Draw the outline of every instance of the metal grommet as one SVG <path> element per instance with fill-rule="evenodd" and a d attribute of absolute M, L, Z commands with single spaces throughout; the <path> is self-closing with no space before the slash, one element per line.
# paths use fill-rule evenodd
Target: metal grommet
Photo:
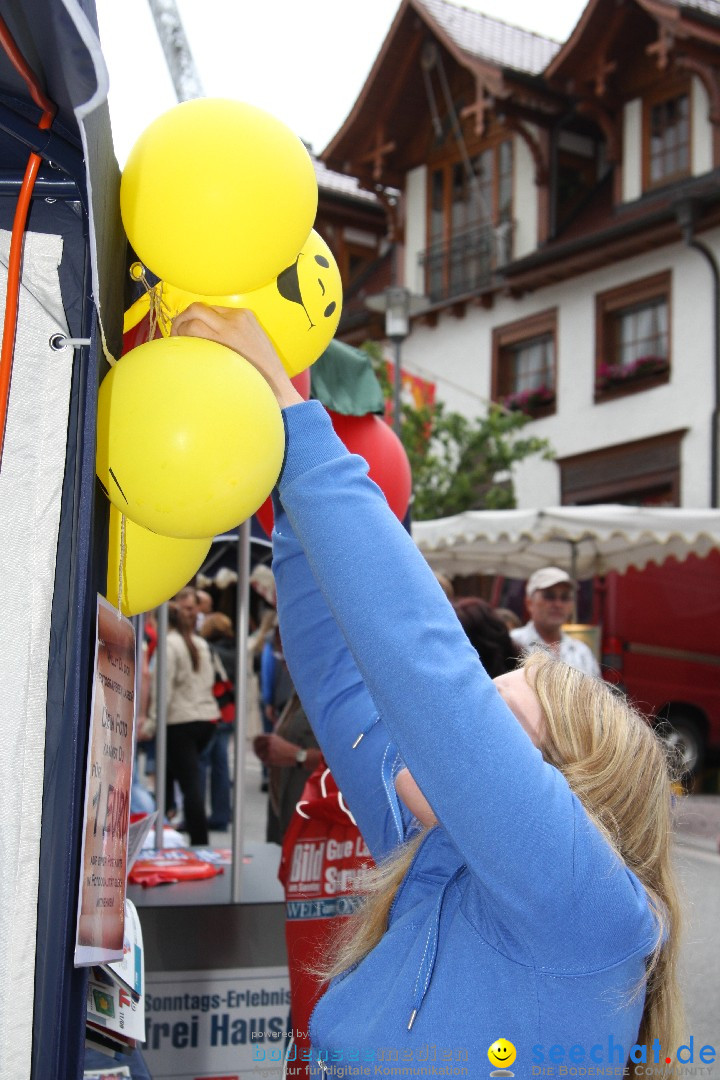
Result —
<path fill-rule="evenodd" d="M 55 351 L 59 351 L 68 346 L 75 347 L 87 346 L 91 344 L 91 338 L 72 338 L 60 333 L 56 333 L 50 337 L 49 342 L 50 347 Z"/>

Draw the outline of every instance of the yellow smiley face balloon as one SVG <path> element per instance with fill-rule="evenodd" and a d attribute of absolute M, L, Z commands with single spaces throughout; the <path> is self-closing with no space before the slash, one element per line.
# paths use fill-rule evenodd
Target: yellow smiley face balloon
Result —
<path fill-rule="evenodd" d="M 273 280 L 261 288 L 244 294 L 221 295 L 204 295 L 183 291 L 164 281 L 156 287 L 155 304 L 160 328 L 164 336 L 169 336 L 172 321 L 178 313 L 194 302 L 202 302 L 214 306 L 251 309 L 274 344 L 288 374 L 295 376 L 313 364 L 325 350 L 335 334 L 342 310 L 342 285 L 338 266 L 328 246 L 313 228 L 296 258 Z"/>
<path fill-rule="evenodd" d="M 342 285 L 339 270 L 330 249 L 316 231 L 312 230 L 296 259 L 279 274 L 276 279 L 260 289 L 244 294 L 243 305 L 253 311 L 273 343 L 289 375 L 296 375 L 314 363 L 325 350 L 335 334 L 342 310 Z"/>

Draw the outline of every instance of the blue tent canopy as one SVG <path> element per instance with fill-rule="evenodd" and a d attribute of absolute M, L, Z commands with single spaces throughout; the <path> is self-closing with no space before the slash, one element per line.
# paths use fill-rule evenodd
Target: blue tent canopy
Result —
<path fill-rule="evenodd" d="M 58 281 L 71 337 L 91 341 L 74 353 L 50 631 L 34 987 L 32 1057 L 33 1079 L 77 1080 L 83 1073 L 86 972 L 73 966 L 84 779 L 96 594 L 101 591 L 107 548 L 107 509 L 95 502 L 95 425 L 98 382 L 106 367 L 101 345 L 100 316 L 110 351 L 120 355 L 125 242 L 119 218 L 119 173 L 113 151 L 106 97 L 107 77 L 98 39 L 94 0 L 12 0 L 2 5 L 2 16 L 20 57 L 58 111 L 48 131 L 37 127 L 42 112 L 17 65 L 0 47 L 0 228 L 10 230 L 30 151 L 42 157 L 27 220 L 27 231 L 63 237 Z"/>

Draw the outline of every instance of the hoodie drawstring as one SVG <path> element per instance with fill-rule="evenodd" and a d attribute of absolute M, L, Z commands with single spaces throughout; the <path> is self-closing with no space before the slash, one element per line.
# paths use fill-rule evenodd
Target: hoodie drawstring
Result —
<path fill-rule="evenodd" d="M 459 867 L 445 883 L 438 898 L 428 931 L 425 945 L 414 987 L 414 1004 L 406 1030 L 411 1030 L 422 1004 L 431 980 L 436 959 L 440 921 L 442 909 L 448 889 L 465 869 L 464 865 Z"/>
<path fill-rule="evenodd" d="M 379 714 L 375 713 L 371 718 L 369 722 L 360 732 L 352 744 L 352 748 L 353 750 L 357 748 L 361 741 L 375 725 L 380 720 Z"/>

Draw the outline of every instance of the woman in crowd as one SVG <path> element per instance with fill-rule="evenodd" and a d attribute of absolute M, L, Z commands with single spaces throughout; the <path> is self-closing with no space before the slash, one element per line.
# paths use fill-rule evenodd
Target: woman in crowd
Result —
<path fill-rule="evenodd" d="M 365 462 L 345 450 L 319 402 L 303 402 L 251 312 L 192 306 L 176 318 L 174 332 L 206 336 L 237 350 L 265 376 L 283 411 L 287 437 L 286 457 L 275 493 L 274 565 L 282 639 L 293 679 L 329 766 L 376 862 L 385 860 L 375 894 L 329 965 L 336 976 L 312 1013 L 310 1076 L 342 1075 L 350 1062 L 398 1061 L 418 1070 L 431 1052 L 477 1079 L 488 1074 L 488 1061 L 526 1078 L 543 1062 L 571 1061 L 633 1068 L 632 1046 L 657 1041 L 672 1059 L 683 1034 L 675 968 L 678 954 L 678 906 L 671 862 L 671 787 L 663 746 L 641 716 L 603 683 L 543 654 L 533 654 L 522 667 L 491 681 L 429 567 L 368 476 Z"/>
<path fill-rule="evenodd" d="M 206 775 L 209 767 L 210 775 L 210 800 L 211 812 L 207 827 L 214 831 L 227 831 L 231 820 L 231 783 L 229 757 L 229 748 L 235 724 L 235 656 L 236 648 L 234 630 L 231 619 L 222 612 L 211 612 L 206 614 L 200 628 L 200 635 L 209 645 L 215 678 L 214 689 L 215 698 L 220 714 L 216 727 L 215 736 L 201 754 L 201 789 L 204 797 Z M 218 699 L 218 686 L 223 696 Z"/>
<path fill-rule="evenodd" d="M 208 844 L 208 828 L 201 781 L 200 755 L 214 737 L 219 711 L 213 692 L 214 670 L 207 642 L 194 631 L 197 607 L 193 588 L 182 589 L 169 606 L 169 629 L 167 637 L 167 748 L 168 798 L 172 797 L 173 778 L 179 785 L 183 797 L 184 829 L 189 835 L 191 846 L 202 846 Z"/>
<path fill-rule="evenodd" d="M 452 606 L 470 642 L 476 650 L 486 672 L 493 678 L 513 670 L 517 665 L 518 649 L 513 643 L 506 625 L 489 603 L 481 598 L 472 596 L 453 599 Z"/>

